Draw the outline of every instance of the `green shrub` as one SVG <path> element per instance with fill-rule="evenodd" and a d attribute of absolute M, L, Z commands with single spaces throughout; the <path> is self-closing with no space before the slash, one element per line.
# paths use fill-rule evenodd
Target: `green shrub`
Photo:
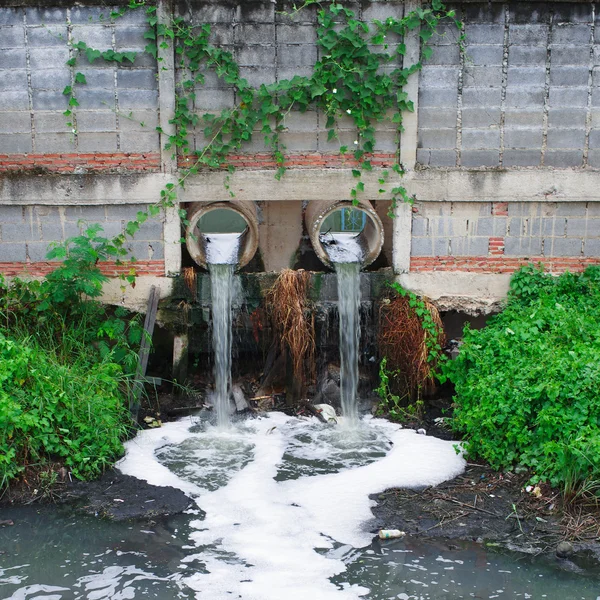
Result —
<path fill-rule="evenodd" d="M 127 414 L 123 395 L 119 386 L 122 376 L 121 366 L 110 362 L 90 362 L 86 356 L 80 356 L 71 364 L 64 364 L 54 355 L 31 339 L 11 340 L 0 332 L 0 488 L 6 484 L 28 466 L 42 466 L 47 463 L 59 461 L 69 468 L 76 477 L 86 479 L 96 476 L 122 453 L 122 441 L 126 433 Z"/>
<path fill-rule="evenodd" d="M 455 385 L 456 391 L 453 424 L 456 431 L 464 435 L 469 456 L 485 458 L 495 468 L 525 467 L 532 470 L 535 480 L 546 480 L 569 491 L 586 480 L 600 479 L 600 267 L 590 267 L 580 275 L 567 273 L 555 278 L 532 267 L 525 267 L 513 276 L 507 304 L 504 311 L 490 320 L 484 329 L 476 331 L 467 328 L 459 356 L 444 367 L 446 374 Z"/>

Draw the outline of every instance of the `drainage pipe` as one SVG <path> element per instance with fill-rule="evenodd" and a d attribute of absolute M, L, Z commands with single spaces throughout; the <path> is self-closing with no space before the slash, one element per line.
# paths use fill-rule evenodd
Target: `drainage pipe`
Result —
<path fill-rule="evenodd" d="M 357 233 L 357 237 L 364 251 L 364 256 L 362 266 L 366 267 L 376 260 L 382 250 L 384 238 L 383 224 L 373 206 L 369 201 L 361 199 L 356 206 L 347 200 L 328 200 L 310 201 L 305 211 L 305 223 L 313 247 L 319 259 L 326 265 L 333 268 L 332 264 L 320 238 L 321 228 L 325 219 L 335 211 L 343 209 L 352 209 L 361 211 L 366 214 L 365 225 L 361 232 Z"/>
<path fill-rule="evenodd" d="M 233 218 L 242 217 L 246 224 L 246 228 L 240 234 L 239 254 L 237 268 L 241 268 L 250 262 L 257 250 L 259 237 L 257 211 L 255 203 L 251 201 L 233 199 L 229 201 L 202 202 L 191 205 L 188 210 L 188 224 L 185 235 L 186 245 L 190 255 L 195 262 L 203 268 L 207 268 L 206 257 L 206 244 L 205 235 L 198 227 L 200 219 L 212 211 L 219 210 L 231 211 Z"/>

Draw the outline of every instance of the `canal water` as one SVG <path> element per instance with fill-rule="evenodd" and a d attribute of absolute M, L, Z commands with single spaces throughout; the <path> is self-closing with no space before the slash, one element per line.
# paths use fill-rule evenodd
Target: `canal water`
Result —
<path fill-rule="evenodd" d="M 224 430 L 191 418 L 143 432 L 130 442 L 120 469 L 152 483 L 180 487 L 195 500 L 188 514 L 147 522 L 118 523 L 73 514 L 69 509 L 57 507 L 24 507 L 2 512 L 2 519 L 12 518 L 14 525 L 0 528 L 0 599 L 13 600 L 172 598 L 267 600 L 389 599 L 526 598 L 557 600 L 597 600 L 600 596 L 600 576 L 596 578 L 561 571 L 538 559 L 491 552 L 476 543 L 462 543 L 450 548 L 443 542 L 409 538 L 381 542 L 373 533 L 369 496 L 392 486 L 434 485 L 461 472 L 465 464 L 451 443 L 407 431 L 380 419 L 364 419 L 354 427 L 342 428 L 276 414 L 242 422 Z"/>

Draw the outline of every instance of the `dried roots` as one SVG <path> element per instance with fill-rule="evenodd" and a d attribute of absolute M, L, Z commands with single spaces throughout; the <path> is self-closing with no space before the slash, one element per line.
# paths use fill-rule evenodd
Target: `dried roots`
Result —
<path fill-rule="evenodd" d="M 381 355 L 387 357 L 387 365 L 396 375 L 396 382 L 400 395 L 415 400 L 433 391 L 435 387 L 434 373 L 436 362 L 428 362 L 430 333 L 423 328 L 421 319 L 409 303 L 409 297 L 400 296 L 393 299 L 387 304 L 381 305 L 379 324 L 379 344 Z M 424 300 L 425 307 L 429 312 L 437 330 L 437 341 L 443 346 L 443 326 L 438 311 L 434 305 Z"/>
<path fill-rule="evenodd" d="M 310 284 L 310 274 L 303 270 L 284 269 L 280 274 L 267 296 L 267 303 L 276 337 L 279 341 L 281 352 L 289 352 L 295 377 L 304 382 L 313 377 L 314 373 L 315 340 L 314 329 L 314 318 L 308 309 L 308 292 Z"/>

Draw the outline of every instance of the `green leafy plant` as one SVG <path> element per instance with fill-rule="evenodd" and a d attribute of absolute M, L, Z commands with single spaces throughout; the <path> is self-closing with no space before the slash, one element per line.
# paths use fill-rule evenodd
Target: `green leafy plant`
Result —
<path fill-rule="evenodd" d="M 590 267 L 582 274 L 566 273 L 556 278 L 530 265 L 513 275 L 507 304 L 503 312 L 492 318 L 483 330 L 465 329 L 461 350 L 456 360 L 446 363 L 444 370 L 456 388 L 453 424 L 455 430 L 465 436 L 467 451 L 471 457 L 481 457 L 498 469 L 524 467 L 531 470 L 534 481 L 546 480 L 570 494 L 586 482 L 600 479 L 600 356 L 600 267 Z"/>
<path fill-rule="evenodd" d="M 409 395 L 401 396 L 392 392 L 393 378 L 398 377 L 399 371 L 390 371 L 387 367 L 387 358 L 385 357 L 380 361 L 379 374 L 379 384 L 375 391 L 380 399 L 377 409 L 377 414 L 386 416 L 391 420 L 400 422 L 404 422 L 416 420 L 421 420 L 424 403 L 420 397 L 412 403 Z"/>

